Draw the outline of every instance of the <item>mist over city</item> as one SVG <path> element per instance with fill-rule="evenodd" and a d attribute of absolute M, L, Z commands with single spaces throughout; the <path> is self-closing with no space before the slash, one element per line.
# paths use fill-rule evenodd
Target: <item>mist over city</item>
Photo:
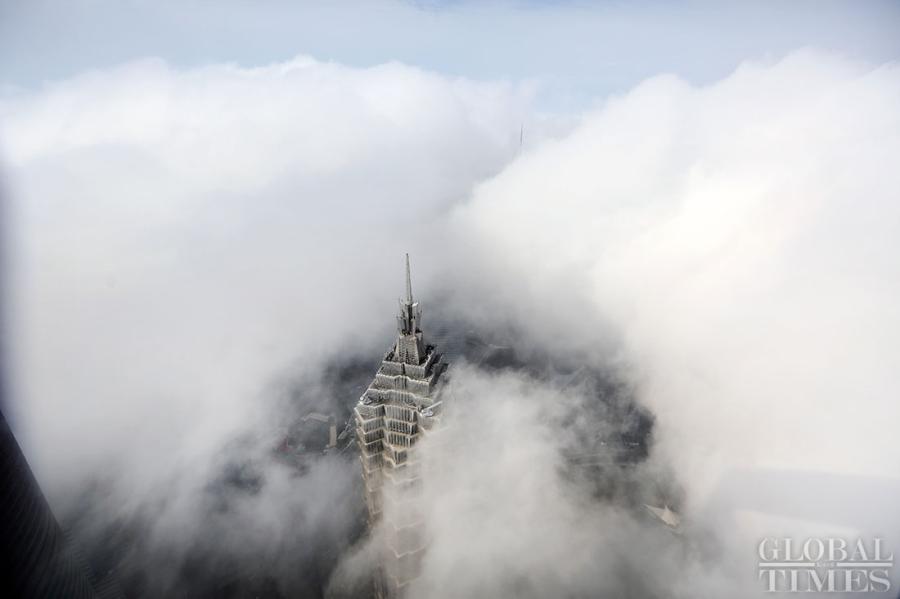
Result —
<path fill-rule="evenodd" d="M 897 597 L 900 576 L 892 555 L 900 549 L 900 402 L 897 395 L 900 348 L 900 5 L 892 2 L 633 3 L 545 2 L 130 3 L 41 1 L 0 6 L 0 162 L 4 455 L 21 466 L 3 466 L 5 551 L 20 556 L 2 568 L 3 596 L 92 597 L 721 598 L 781 594 Z"/>

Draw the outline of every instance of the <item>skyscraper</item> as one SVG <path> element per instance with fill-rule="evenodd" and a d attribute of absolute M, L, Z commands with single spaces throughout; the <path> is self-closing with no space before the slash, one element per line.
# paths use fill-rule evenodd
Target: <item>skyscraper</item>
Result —
<path fill-rule="evenodd" d="M 370 528 L 380 527 L 382 561 L 376 584 L 376 594 L 380 597 L 400 597 L 409 583 L 417 577 L 425 547 L 422 516 L 418 503 L 422 472 L 415 445 L 439 428 L 442 406 L 439 383 L 446 366 L 435 347 L 426 343 L 421 328 L 422 312 L 412 293 L 408 253 L 406 259 L 406 298 L 400 300 L 397 339 L 386 353 L 373 381 L 361 397 L 355 409 L 356 427 Z"/>

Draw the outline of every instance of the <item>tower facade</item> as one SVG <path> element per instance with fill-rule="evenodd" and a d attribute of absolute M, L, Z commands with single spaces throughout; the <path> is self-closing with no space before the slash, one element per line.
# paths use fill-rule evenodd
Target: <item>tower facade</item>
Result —
<path fill-rule="evenodd" d="M 376 594 L 380 597 L 401 597 L 409 583 L 417 577 L 425 547 L 422 514 L 418 506 L 421 477 L 421 465 L 416 452 L 416 444 L 436 430 L 440 423 L 442 404 L 439 384 L 446 365 L 434 346 L 426 343 L 421 327 L 422 311 L 413 297 L 410 275 L 409 258 L 406 254 L 406 298 L 400 300 L 396 340 L 384 356 L 375 378 L 360 398 L 354 413 L 370 528 L 382 526 L 381 569 L 376 581 Z"/>

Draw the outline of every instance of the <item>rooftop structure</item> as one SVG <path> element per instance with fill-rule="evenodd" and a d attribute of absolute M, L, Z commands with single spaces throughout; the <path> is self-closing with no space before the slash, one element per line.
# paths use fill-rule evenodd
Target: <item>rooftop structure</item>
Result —
<path fill-rule="evenodd" d="M 422 311 L 413 297 L 408 253 L 406 259 L 406 297 L 399 302 L 398 329 L 396 341 L 385 354 L 373 381 L 362 395 L 354 411 L 355 426 L 361 461 L 370 529 L 381 524 L 383 533 L 382 561 L 375 588 L 377 597 L 401 597 L 409 583 L 418 576 L 425 545 L 421 513 L 417 506 L 421 477 L 421 467 L 416 450 L 416 444 L 438 428 L 442 410 L 439 383 L 446 367 L 435 347 L 426 343 L 421 328 Z"/>

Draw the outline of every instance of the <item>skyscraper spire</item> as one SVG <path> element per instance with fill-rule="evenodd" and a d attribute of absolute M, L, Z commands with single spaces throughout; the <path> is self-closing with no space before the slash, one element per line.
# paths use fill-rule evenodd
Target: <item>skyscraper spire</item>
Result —
<path fill-rule="evenodd" d="M 405 362 L 411 364 L 419 364 L 425 355 L 425 346 L 420 328 L 421 312 L 418 302 L 414 301 L 412 293 L 409 257 L 408 252 L 405 257 L 406 267 L 406 298 L 399 300 L 400 313 L 398 317 L 398 331 L 397 354 Z"/>
<path fill-rule="evenodd" d="M 407 252 L 405 256 L 406 268 L 406 301 L 409 305 L 413 303 L 411 280 L 410 267 L 409 255 Z"/>
<path fill-rule="evenodd" d="M 374 578 L 376 597 L 380 599 L 397 599 L 409 596 L 408 590 L 420 573 L 422 560 L 427 548 L 425 523 L 415 515 L 423 512 L 419 493 L 421 472 L 427 468 L 421 468 L 417 445 L 419 440 L 432 434 L 441 426 L 443 398 L 441 388 L 442 374 L 446 366 L 435 346 L 425 344 L 420 326 L 422 313 L 412 294 L 409 257 L 405 254 L 406 298 L 398 298 L 399 307 L 397 339 L 386 353 L 373 381 L 361 397 L 355 409 L 356 436 L 360 452 L 366 502 L 370 526 L 374 527 L 384 521 L 379 567 Z"/>

